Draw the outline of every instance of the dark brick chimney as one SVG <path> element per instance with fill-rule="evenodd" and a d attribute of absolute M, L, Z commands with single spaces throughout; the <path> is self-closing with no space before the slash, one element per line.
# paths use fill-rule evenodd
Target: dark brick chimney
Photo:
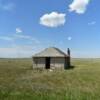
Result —
<path fill-rule="evenodd" d="M 71 61 L 70 56 L 70 49 L 68 47 L 67 52 L 67 56 L 68 54 L 67 61 L 67 66 L 70 67 L 71 65 L 70 59 Z"/>
<path fill-rule="evenodd" d="M 64 68 L 65 70 L 70 68 L 71 67 L 71 63 L 70 59 L 71 61 L 70 57 L 71 59 L 70 54 L 70 49 L 68 47 L 67 52 L 67 56 L 65 58 L 65 67 Z"/>

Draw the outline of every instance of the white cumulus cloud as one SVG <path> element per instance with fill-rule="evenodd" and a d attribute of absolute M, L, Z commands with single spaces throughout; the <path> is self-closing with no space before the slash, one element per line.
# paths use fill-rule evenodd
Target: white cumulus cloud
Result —
<path fill-rule="evenodd" d="M 22 33 L 23 32 L 20 28 L 16 28 L 16 33 Z"/>
<path fill-rule="evenodd" d="M 81 14 L 85 13 L 85 12 L 87 8 L 88 3 L 89 5 L 90 0 L 73 0 L 73 1 L 69 6 L 70 9 L 68 10 L 72 12 L 73 11 L 74 11 L 79 14 Z"/>
<path fill-rule="evenodd" d="M 72 39 L 73 38 L 69 36 L 67 39 L 69 40 L 67 41 L 71 41 Z"/>
<path fill-rule="evenodd" d="M 65 18 L 66 14 L 63 13 L 53 12 L 52 13 L 43 15 L 40 19 L 40 24 L 48 27 L 57 27 L 61 25 L 64 25 L 66 20 Z"/>

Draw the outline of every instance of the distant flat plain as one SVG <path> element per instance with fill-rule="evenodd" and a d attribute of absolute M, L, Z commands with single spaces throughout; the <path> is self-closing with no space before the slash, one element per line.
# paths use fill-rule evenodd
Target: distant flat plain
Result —
<path fill-rule="evenodd" d="M 72 64 L 74 67 L 73 69 L 65 70 L 55 70 L 53 71 L 32 69 L 32 60 L 30 59 L 0 59 L 0 100 L 100 100 L 100 59 L 72 59 Z"/>

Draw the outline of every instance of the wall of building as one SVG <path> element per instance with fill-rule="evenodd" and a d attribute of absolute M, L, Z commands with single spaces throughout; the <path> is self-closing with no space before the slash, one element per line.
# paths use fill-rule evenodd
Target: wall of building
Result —
<path fill-rule="evenodd" d="M 54 69 L 52 68 L 56 69 L 54 68 L 60 68 L 64 69 L 65 63 L 65 58 L 61 58 L 60 56 L 59 58 L 57 57 L 53 58 L 51 58 L 51 68 Z"/>
<path fill-rule="evenodd" d="M 45 68 L 45 58 L 33 58 L 33 68 Z"/>
<path fill-rule="evenodd" d="M 64 69 L 65 65 L 65 58 L 63 57 L 54 57 L 50 59 L 50 67 L 51 69 L 60 68 Z M 45 69 L 45 65 L 46 61 L 45 63 L 45 58 L 33 58 L 33 68 L 41 68 Z"/>

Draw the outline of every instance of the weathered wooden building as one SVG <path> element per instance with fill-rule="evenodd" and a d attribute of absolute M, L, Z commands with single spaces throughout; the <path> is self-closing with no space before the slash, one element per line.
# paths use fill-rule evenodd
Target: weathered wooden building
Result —
<path fill-rule="evenodd" d="M 68 54 L 65 53 L 59 49 L 54 47 L 50 47 L 52 48 L 48 48 L 39 53 L 36 54 L 32 57 L 33 61 L 33 68 L 37 68 L 50 69 L 54 69 L 59 68 L 66 69 L 70 67 L 70 52 L 69 48 L 67 52 Z"/>

